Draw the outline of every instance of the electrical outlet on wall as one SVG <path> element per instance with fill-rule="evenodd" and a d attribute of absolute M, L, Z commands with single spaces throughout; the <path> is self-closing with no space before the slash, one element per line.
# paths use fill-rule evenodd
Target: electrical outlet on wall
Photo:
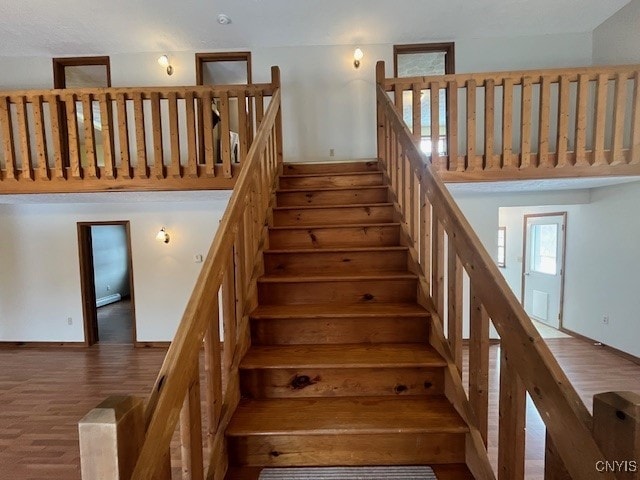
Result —
<path fill-rule="evenodd" d="M 73 325 L 73 321 L 72 317 L 68 317 L 67 320 L 67 322 L 69 326 Z"/>
<path fill-rule="evenodd" d="M 610 320 L 609 315 L 604 315 L 602 319 L 603 324 L 608 325 Z"/>
<path fill-rule="evenodd" d="M 329 148 L 329 155 L 330 157 L 334 157 L 335 155 L 335 151 L 332 147 L 330 150 Z"/>
<path fill-rule="evenodd" d="M 106 290 L 109 291 L 111 290 L 111 286 L 110 285 L 106 285 Z"/>

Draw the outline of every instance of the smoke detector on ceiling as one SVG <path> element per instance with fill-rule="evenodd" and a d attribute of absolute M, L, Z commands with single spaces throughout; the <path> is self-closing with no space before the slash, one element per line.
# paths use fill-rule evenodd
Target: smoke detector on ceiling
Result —
<path fill-rule="evenodd" d="M 219 14 L 217 17 L 218 24 L 225 25 L 231 24 L 231 19 L 228 15 L 224 14 Z"/>

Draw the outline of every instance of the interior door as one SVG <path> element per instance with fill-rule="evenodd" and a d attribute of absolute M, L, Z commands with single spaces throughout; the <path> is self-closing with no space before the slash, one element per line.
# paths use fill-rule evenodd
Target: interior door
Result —
<path fill-rule="evenodd" d="M 554 328 L 559 328 L 561 324 L 561 311 L 563 287 L 564 250 L 566 227 L 566 212 L 554 214 L 544 215 L 526 215 L 524 221 L 525 238 L 524 242 L 523 287 L 523 306 L 530 317 Z"/>

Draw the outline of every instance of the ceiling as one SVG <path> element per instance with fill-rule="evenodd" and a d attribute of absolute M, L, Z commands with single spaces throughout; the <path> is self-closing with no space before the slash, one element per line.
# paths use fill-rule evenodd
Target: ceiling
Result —
<path fill-rule="evenodd" d="M 520 36 L 545 34 L 589 32 L 629 2 L 629 0 L 281 0 L 113 0 L 108 2 L 92 0 L 1 0 L 0 5 L 0 56 L 43 56 L 88 55 L 167 51 L 202 51 L 219 49 L 309 45 L 367 44 L 410 43 L 467 38 Z M 233 23 L 225 26 L 217 24 L 216 16 L 221 13 L 229 14 Z"/>
<path fill-rule="evenodd" d="M 488 182 L 458 183 L 448 183 L 447 187 L 453 194 L 500 193 L 516 193 L 550 191 L 559 191 L 581 189 L 589 189 L 615 185 L 640 181 L 640 177 L 636 176 L 627 176 L 623 177 L 596 177 L 549 179 L 514 181 Z"/>

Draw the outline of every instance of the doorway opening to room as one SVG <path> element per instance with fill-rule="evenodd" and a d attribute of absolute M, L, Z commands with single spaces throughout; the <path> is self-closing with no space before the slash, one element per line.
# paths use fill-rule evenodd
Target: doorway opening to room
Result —
<path fill-rule="evenodd" d="M 106 344 L 136 344 L 135 308 L 131 251 L 130 226 L 129 221 L 115 221 L 111 222 L 77 222 L 81 284 L 85 337 L 85 344 L 89 346 L 99 342 Z"/>
<path fill-rule="evenodd" d="M 196 85 L 243 85 L 252 83 L 251 52 L 220 52 L 218 53 L 199 53 L 195 54 L 196 64 Z M 231 98 L 225 99 L 215 98 L 215 109 L 213 113 L 214 133 L 214 157 L 217 163 L 222 163 L 222 155 L 220 129 L 219 122 L 228 122 L 230 145 L 231 163 L 240 163 L 239 140 L 240 112 L 243 108 L 238 98 Z M 253 112 L 254 107 L 249 97 L 245 101 L 243 116 L 250 119 L 254 119 Z M 253 133 L 257 127 L 251 122 L 247 122 L 245 135 L 249 145 L 253 138 Z M 200 158 L 204 158 L 204 139 L 199 137 Z M 202 122 L 202 115 L 212 113 L 204 112 L 200 106 L 198 109 L 199 121 Z M 223 111 L 228 111 L 228 118 L 222 119 Z M 223 109 L 222 102 L 227 102 Z"/>

